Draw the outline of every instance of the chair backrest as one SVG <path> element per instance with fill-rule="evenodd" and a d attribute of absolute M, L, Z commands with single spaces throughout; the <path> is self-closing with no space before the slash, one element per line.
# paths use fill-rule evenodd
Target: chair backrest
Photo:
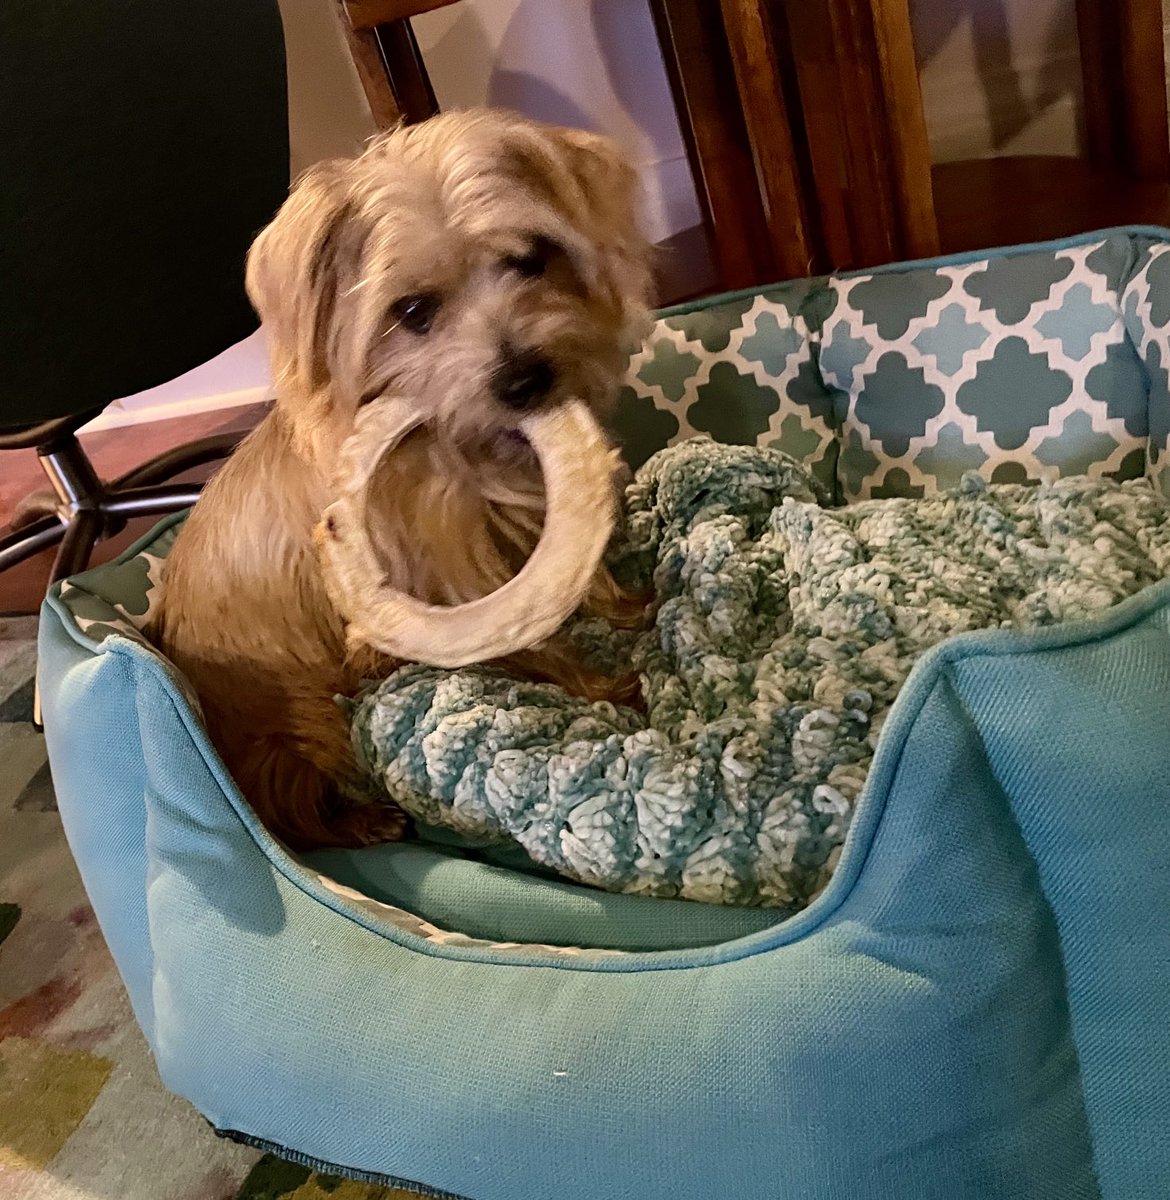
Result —
<path fill-rule="evenodd" d="M 288 186 L 287 100 L 283 35 L 276 0 L 102 0 L 7 0 L 0 8 L 0 173 L 0 428 L 11 428 L 91 410 L 184 373 L 246 336 L 257 326 L 243 289 L 243 260 L 251 240 L 279 206 Z"/>

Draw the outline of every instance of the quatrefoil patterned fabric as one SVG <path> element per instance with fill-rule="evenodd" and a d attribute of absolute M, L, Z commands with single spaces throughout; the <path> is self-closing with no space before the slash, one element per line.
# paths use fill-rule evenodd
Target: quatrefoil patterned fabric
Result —
<path fill-rule="evenodd" d="M 1136 346 L 1147 374 L 1149 391 L 1148 472 L 1165 496 L 1170 497 L 1170 245 L 1158 243 L 1147 247 L 1124 293 L 1123 306 L 1128 333 Z"/>
<path fill-rule="evenodd" d="M 618 411 L 618 431 L 631 466 L 638 467 L 660 448 L 703 433 L 722 443 L 777 448 L 810 465 L 815 475 L 834 495 L 838 446 L 834 393 L 823 381 L 816 358 L 820 324 L 831 297 L 824 278 L 795 281 L 754 292 L 737 293 L 662 314 L 641 349 L 633 355 Z"/>
<path fill-rule="evenodd" d="M 809 464 L 841 502 L 888 496 L 927 496 L 955 486 L 967 470 L 995 482 L 1031 482 L 1075 475 L 1128 479 L 1148 472 L 1170 492 L 1170 232 L 1118 230 L 1040 247 L 1008 249 L 982 258 L 959 257 L 853 275 L 804 280 L 667 311 L 632 360 L 620 407 L 619 434 L 633 466 L 664 445 L 704 432 L 723 442 L 776 447 Z"/>

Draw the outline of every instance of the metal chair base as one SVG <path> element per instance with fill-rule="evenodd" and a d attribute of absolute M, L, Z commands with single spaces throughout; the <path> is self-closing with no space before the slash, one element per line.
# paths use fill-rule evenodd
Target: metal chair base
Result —
<path fill-rule="evenodd" d="M 130 517 L 166 515 L 190 507 L 201 493 L 199 484 L 167 484 L 162 481 L 229 455 L 243 438 L 243 433 L 216 434 L 159 455 L 108 484 L 100 479 L 72 429 L 38 446 L 38 456 L 51 488 L 32 495 L 20 506 L 11 532 L 0 538 L 0 571 L 6 570 L 54 545 L 59 547 L 48 580 L 49 586 L 86 568 L 97 543 L 121 531 Z"/>
<path fill-rule="evenodd" d="M 51 487 L 27 496 L 18 507 L 9 533 L 0 539 L 0 572 L 56 545 L 57 549 L 48 582 L 48 587 L 87 568 L 97 542 L 121 532 L 130 517 L 162 516 L 194 505 L 201 491 L 200 485 L 166 484 L 165 480 L 229 455 L 245 435 L 241 433 L 212 435 L 160 455 L 107 484 L 100 479 L 76 436 L 76 430 L 92 413 L 13 434 L 0 435 L 0 449 L 37 446 L 39 460 Z M 34 684 L 33 726 L 42 732 L 39 685 Z"/>

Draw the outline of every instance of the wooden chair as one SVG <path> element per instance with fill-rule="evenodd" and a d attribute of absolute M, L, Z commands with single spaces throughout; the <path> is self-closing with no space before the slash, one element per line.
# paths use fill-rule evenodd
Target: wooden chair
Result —
<path fill-rule="evenodd" d="M 338 0 L 350 50 L 374 118 L 380 127 L 387 128 L 402 120 L 415 123 L 437 113 L 438 105 L 410 23 L 410 18 L 453 4 L 458 0 Z"/>
<path fill-rule="evenodd" d="M 725 288 L 748 286 L 781 277 L 1062 235 L 1110 224 L 1170 220 L 1170 140 L 1168 136 L 1161 0 L 1075 0 L 1084 80 L 1087 158 L 994 158 L 932 166 L 918 78 L 908 0 L 650 0 Z"/>

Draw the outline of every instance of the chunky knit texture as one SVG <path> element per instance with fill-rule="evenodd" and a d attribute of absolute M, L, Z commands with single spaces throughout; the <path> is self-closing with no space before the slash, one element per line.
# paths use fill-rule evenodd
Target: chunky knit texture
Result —
<path fill-rule="evenodd" d="M 614 569 L 632 583 L 653 583 L 658 600 L 652 627 L 632 636 L 580 619 L 569 630 L 587 656 L 609 669 L 632 662 L 643 675 L 646 715 L 574 699 L 554 687 L 517 681 L 489 668 L 449 672 L 416 666 L 401 670 L 360 697 L 353 710 L 354 742 L 370 778 L 422 822 L 519 844 L 536 863 L 605 889 L 724 903 L 799 909 L 827 882 L 867 775 L 878 734 L 909 671 L 928 648 L 954 634 L 977 629 L 1046 626 L 1096 615 L 1170 573 L 1170 527 L 1165 503 L 1148 483 L 1072 478 L 1037 486 L 988 484 L 971 474 L 953 491 L 931 498 L 878 500 L 830 510 L 811 472 L 779 451 L 693 440 L 661 452 L 647 463 L 627 492 L 627 526 L 612 553 Z"/>

